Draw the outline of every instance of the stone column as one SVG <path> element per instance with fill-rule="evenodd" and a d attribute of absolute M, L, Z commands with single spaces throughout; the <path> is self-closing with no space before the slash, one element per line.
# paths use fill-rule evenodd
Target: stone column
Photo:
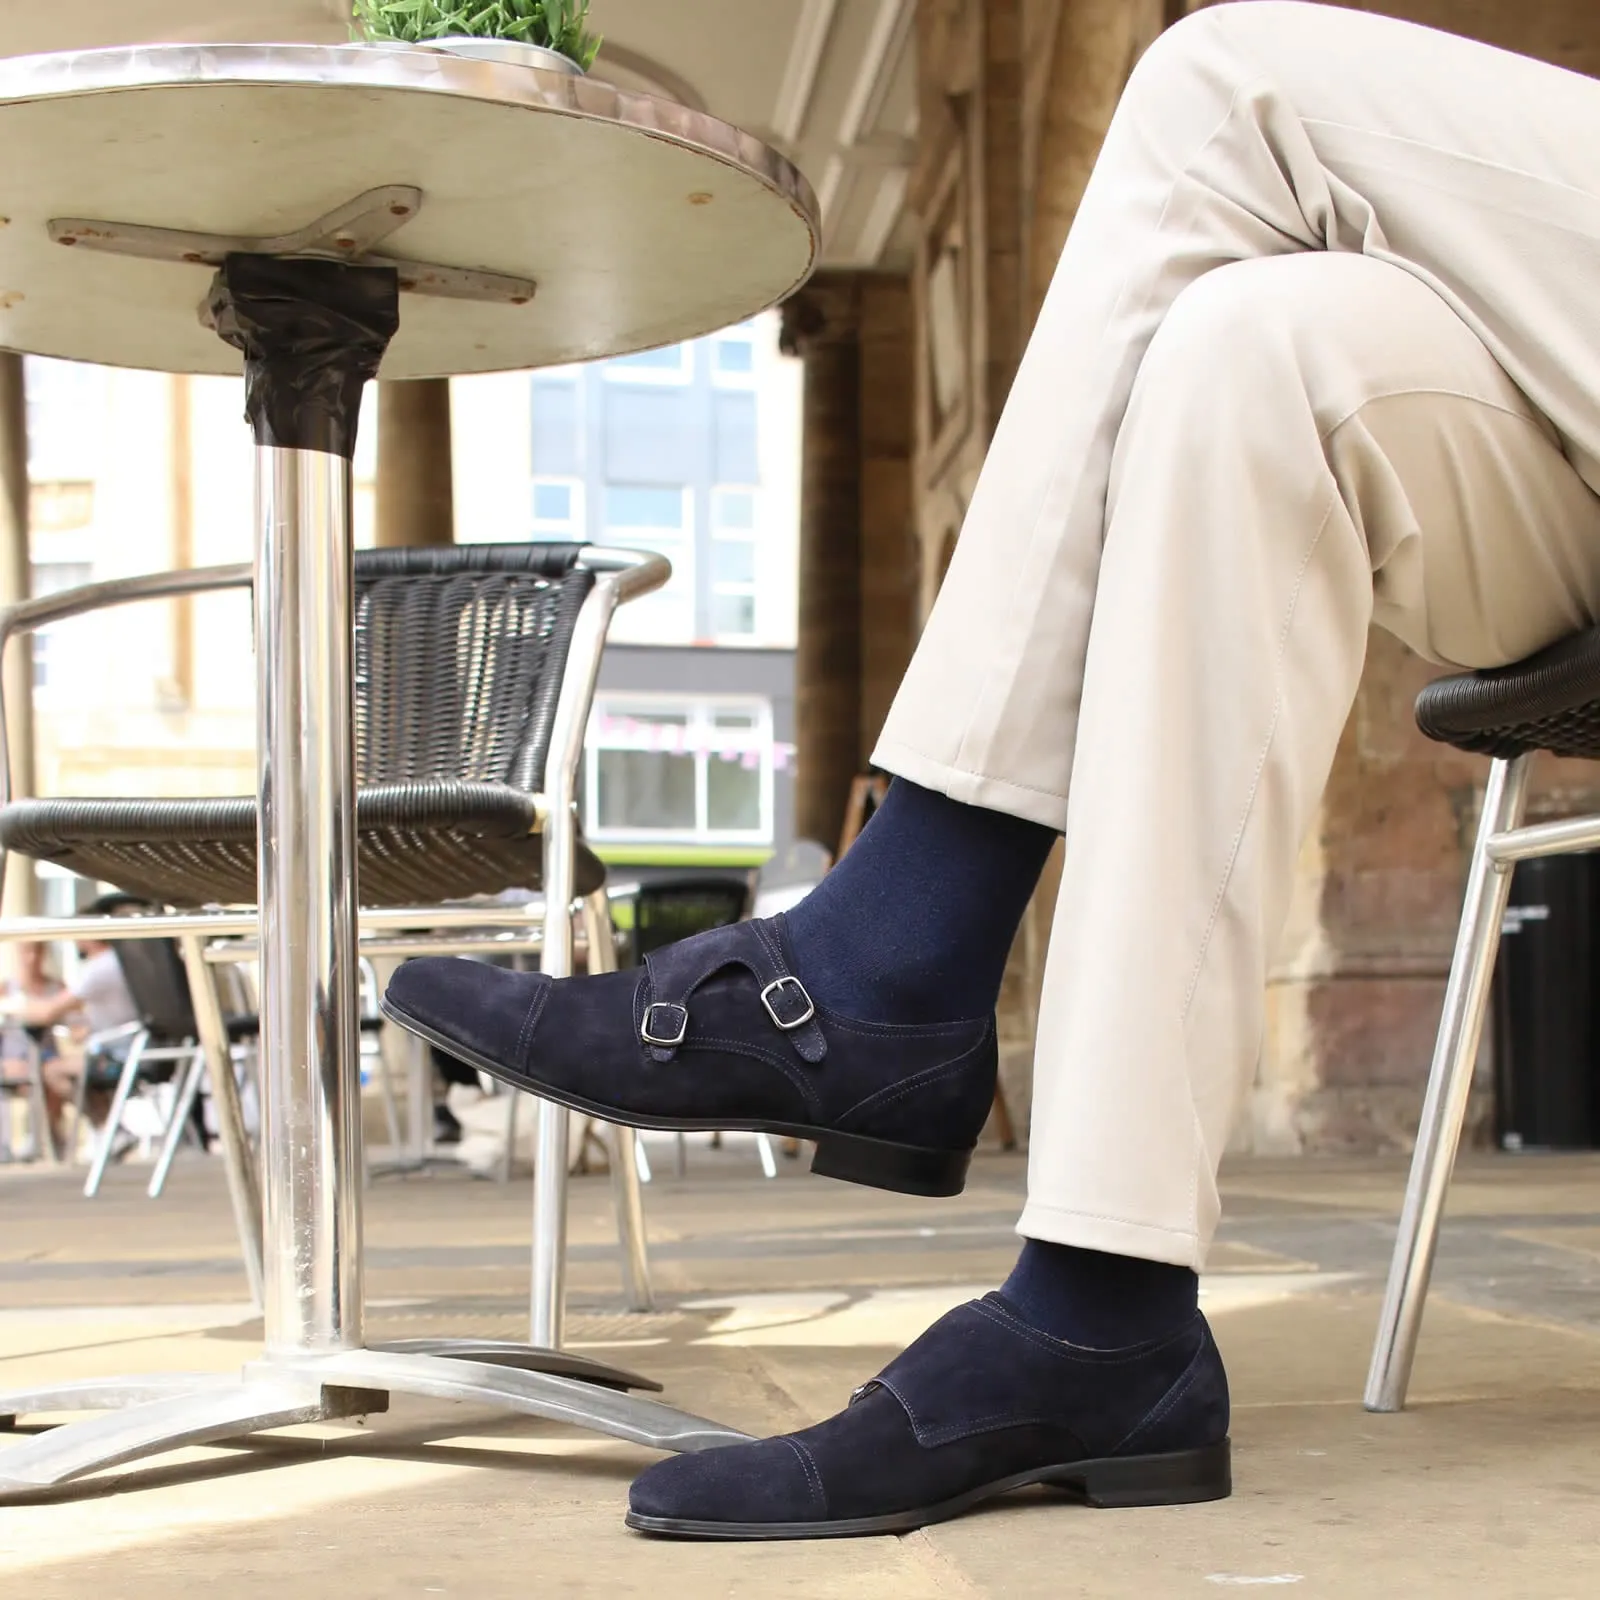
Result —
<path fill-rule="evenodd" d="M 29 525 L 29 482 L 23 357 L 18 354 L 0 351 L 0 604 L 8 605 L 29 597 L 31 589 Z M 11 794 L 25 797 L 35 792 L 31 643 L 24 637 L 13 644 L 4 661 L 4 688 L 10 745 Z M 6 916 L 27 915 L 35 909 L 36 883 L 31 861 L 14 857 L 7 873 L 3 910 Z"/>
<path fill-rule="evenodd" d="M 860 751 L 863 761 L 870 756 L 914 647 L 919 574 L 918 541 L 913 507 L 914 369 L 911 285 L 908 277 L 877 273 L 861 279 L 861 385 L 860 394 L 861 492 L 861 644 Z"/>
<path fill-rule="evenodd" d="M 850 273 L 821 273 L 784 306 L 782 348 L 804 360 L 796 707 L 797 742 L 796 834 L 836 850 L 852 779 L 861 769 L 861 567 L 861 296 L 858 276 Z"/>
<path fill-rule="evenodd" d="M 405 381 L 384 381 L 379 384 L 376 502 L 376 544 L 381 547 L 413 547 L 454 543 L 450 386 L 447 378 Z"/>

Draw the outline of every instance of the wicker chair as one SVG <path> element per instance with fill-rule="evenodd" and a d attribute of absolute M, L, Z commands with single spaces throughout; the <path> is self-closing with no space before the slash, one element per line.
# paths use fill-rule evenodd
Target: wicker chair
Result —
<path fill-rule="evenodd" d="M 580 546 L 543 544 L 362 551 L 356 557 L 356 716 L 358 883 L 362 906 L 419 905 L 542 885 L 542 806 L 552 721 L 575 622 L 594 575 L 577 562 Z M 257 801 L 238 799 L 22 799 L 0 808 L 0 846 L 174 907 L 255 903 Z M 576 855 L 577 892 L 588 894 L 604 883 L 604 866 L 581 844 Z"/>
<path fill-rule="evenodd" d="M 1368 1410 L 1391 1413 L 1404 1407 L 1448 1186 L 1466 1114 L 1512 872 L 1518 861 L 1600 848 L 1600 815 L 1523 826 L 1529 770 L 1537 752 L 1600 760 L 1600 628 L 1593 628 L 1504 668 L 1449 676 L 1427 685 L 1416 703 L 1417 722 L 1429 738 L 1493 758 L 1468 873 L 1463 910 L 1365 1396 Z"/>
<path fill-rule="evenodd" d="M 614 606 L 659 586 L 671 573 L 663 558 L 640 553 L 543 543 L 358 552 L 355 561 L 355 701 L 357 877 L 363 955 L 543 950 L 543 962 L 570 971 L 573 899 L 581 899 L 591 968 L 614 963 L 602 865 L 576 834 L 572 794 L 601 652 Z M 16 799 L 0 788 L 0 878 L 12 853 L 52 862 L 170 907 L 169 913 L 117 921 L 33 918 L 0 923 L 3 938 L 178 938 L 208 1062 L 227 1060 L 228 1044 L 212 964 L 252 954 L 255 930 L 257 801 L 253 799 Z M 250 587 L 250 568 L 237 565 L 108 582 L 0 608 L 0 648 L 34 629 L 115 605 Z M 260 1196 L 231 1073 L 214 1074 L 232 1199 L 252 1286 L 262 1280 Z M 635 1309 L 649 1309 L 650 1295 L 631 1130 L 611 1130 L 627 1293 Z M 534 1245 L 535 1301 L 559 1303 L 563 1277 L 565 1213 L 564 1170 L 541 1170 Z M 558 884 L 548 920 L 531 904 L 499 904 L 490 898 L 510 890 L 539 891 Z M 0 787 L 7 779 L 6 724 L 0 705 Z"/>

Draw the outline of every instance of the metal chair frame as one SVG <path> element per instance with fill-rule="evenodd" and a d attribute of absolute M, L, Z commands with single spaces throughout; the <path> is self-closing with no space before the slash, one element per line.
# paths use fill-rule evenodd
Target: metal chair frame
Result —
<path fill-rule="evenodd" d="M 575 794 L 588 716 L 610 621 L 617 605 L 659 587 L 671 574 L 666 559 L 648 553 L 587 547 L 577 560 L 596 580 L 583 603 L 563 670 L 538 813 L 544 848 L 544 899 L 517 906 L 474 905 L 364 908 L 357 915 L 361 956 L 524 952 L 539 955 L 542 969 L 560 976 L 572 971 L 577 841 Z M 232 1062 L 213 966 L 256 959 L 259 922 L 253 908 L 164 912 L 128 917 L 31 917 L 0 919 L 0 941 L 175 938 L 184 958 L 204 1059 L 213 1063 Z M 560 1345 L 565 1285 L 567 1112 L 541 1101 L 533 1239 L 532 1340 L 540 1347 Z M 234 564 L 89 584 L 0 609 L 0 660 L 11 641 L 53 623 L 113 606 L 250 587 L 252 567 Z M 229 1191 L 252 1297 L 260 1304 L 263 1280 L 261 1190 L 232 1072 L 211 1072 Z M 633 1130 L 618 1128 L 612 1133 L 626 1295 L 632 1310 L 652 1309 Z M 0 806 L 10 800 L 8 717 L 0 689 Z M 584 911 L 597 938 L 611 927 L 602 888 L 585 898 Z M 0 888 L 12 853 L 0 849 Z M 26 1397 L 0 1396 L 0 1411 Z M 447 1351 L 450 1341 L 432 1341 L 429 1350 Z"/>
<path fill-rule="evenodd" d="M 1388 1414 L 1404 1409 L 1449 1184 L 1466 1116 L 1513 869 L 1518 862 L 1600 848 L 1600 814 L 1524 826 L 1529 777 L 1534 755 L 1532 751 L 1492 762 L 1468 873 L 1463 908 L 1400 1223 L 1364 1396 L 1367 1410 Z"/>

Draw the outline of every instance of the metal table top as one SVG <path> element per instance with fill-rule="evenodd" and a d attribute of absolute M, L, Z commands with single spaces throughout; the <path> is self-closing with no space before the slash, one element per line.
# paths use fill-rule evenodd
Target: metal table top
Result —
<path fill-rule="evenodd" d="M 385 255 L 535 280 L 538 292 L 524 305 L 403 294 L 401 327 L 382 369 L 386 378 L 456 375 L 595 359 L 695 337 L 779 302 L 811 273 L 820 243 L 816 201 L 804 177 L 784 158 L 741 130 L 701 113 L 594 81 L 420 50 L 291 45 L 161 45 L 0 60 L 0 347 L 101 363 L 195 373 L 237 372 L 239 357 L 198 320 L 213 268 L 67 247 L 51 239 L 50 222 L 68 217 L 255 238 L 294 232 L 369 190 L 404 184 L 422 191 L 421 208 L 380 246 Z"/>

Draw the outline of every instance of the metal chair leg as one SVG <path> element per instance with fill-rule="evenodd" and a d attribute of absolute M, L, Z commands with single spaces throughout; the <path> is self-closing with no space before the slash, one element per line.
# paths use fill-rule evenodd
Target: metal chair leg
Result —
<path fill-rule="evenodd" d="M 624 1265 L 624 1284 L 630 1310 L 642 1312 L 654 1309 L 649 1273 L 647 1242 L 639 1168 L 636 1152 L 637 1138 L 633 1128 L 609 1127 L 609 1163 Z M 618 970 L 614 928 L 605 891 L 600 888 L 583 900 L 583 914 L 589 973 L 596 974 Z"/>
<path fill-rule="evenodd" d="M 1426 1094 L 1364 1398 L 1368 1411 L 1397 1412 L 1404 1406 L 1437 1243 L 1443 1208 L 1465 1118 L 1511 877 L 1511 864 L 1495 864 L 1487 854 L 1491 836 L 1518 827 L 1524 814 L 1530 757 L 1494 762 L 1485 791 L 1480 822 L 1469 870 L 1463 908 Z"/>
<path fill-rule="evenodd" d="M 517 1132 L 518 1115 L 523 1097 L 521 1091 L 513 1089 L 506 1094 L 507 1103 L 504 1145 L 499 1162 L 497 1181 L 502 1184 L 508 1184 L 512 1178 Z"/>
<path fill-rule="evenodd" d="M 771 1138 L 766 1133 L 757 1133 L 756 1138 L 759 1159 L 766 1178 L 774 1180 L 777 1176 L 777 1165 Z"/>
<path fill-rule="evenodd" d="M 137 1082 L 140 1063 L 148 1037 L 148 1033 L 140 1033 L 134 1039 L 125 1059 L 101 1137 L 83 1191 L 85 1198 L 94 1198 L 98 1192 L 110 1159 L 112 1146 L 134 1086 Z M 89 1071 L 87 1060 L 84 1069 L 85 1079 Z"/>
<path fill-rule="evenodd" d="M 398 1106 L 388 1054 L 382 1047 L 375 1053 L 376 1071 L 391 1149 L 399 1153 L 403 1147 L 404 1137 L 401 1130 Z"/>
<path fill-rule="evenodd" d="M 192 934 L 179 939 L 203 1054 L 207 1060 L 223 1064 L 212 1076 L 212 1093 L 231 1204 L 253 1302 L 263 1304 L 263 1199 L 254 1156 L 247 1133 L 217 983 L 217 974 L 206 960 L 201 937 Z"/>
<path fill-rule="evenodd" d="M 157 1199 L 162 1194 L 179 1145 L 188 1126 L 206 1067 L 203 1051 L 196 1050 L 180 1079 L 170 1119 L 164 1132 L 160 1152 L 147 1190 L 148 1198 Z"/>

